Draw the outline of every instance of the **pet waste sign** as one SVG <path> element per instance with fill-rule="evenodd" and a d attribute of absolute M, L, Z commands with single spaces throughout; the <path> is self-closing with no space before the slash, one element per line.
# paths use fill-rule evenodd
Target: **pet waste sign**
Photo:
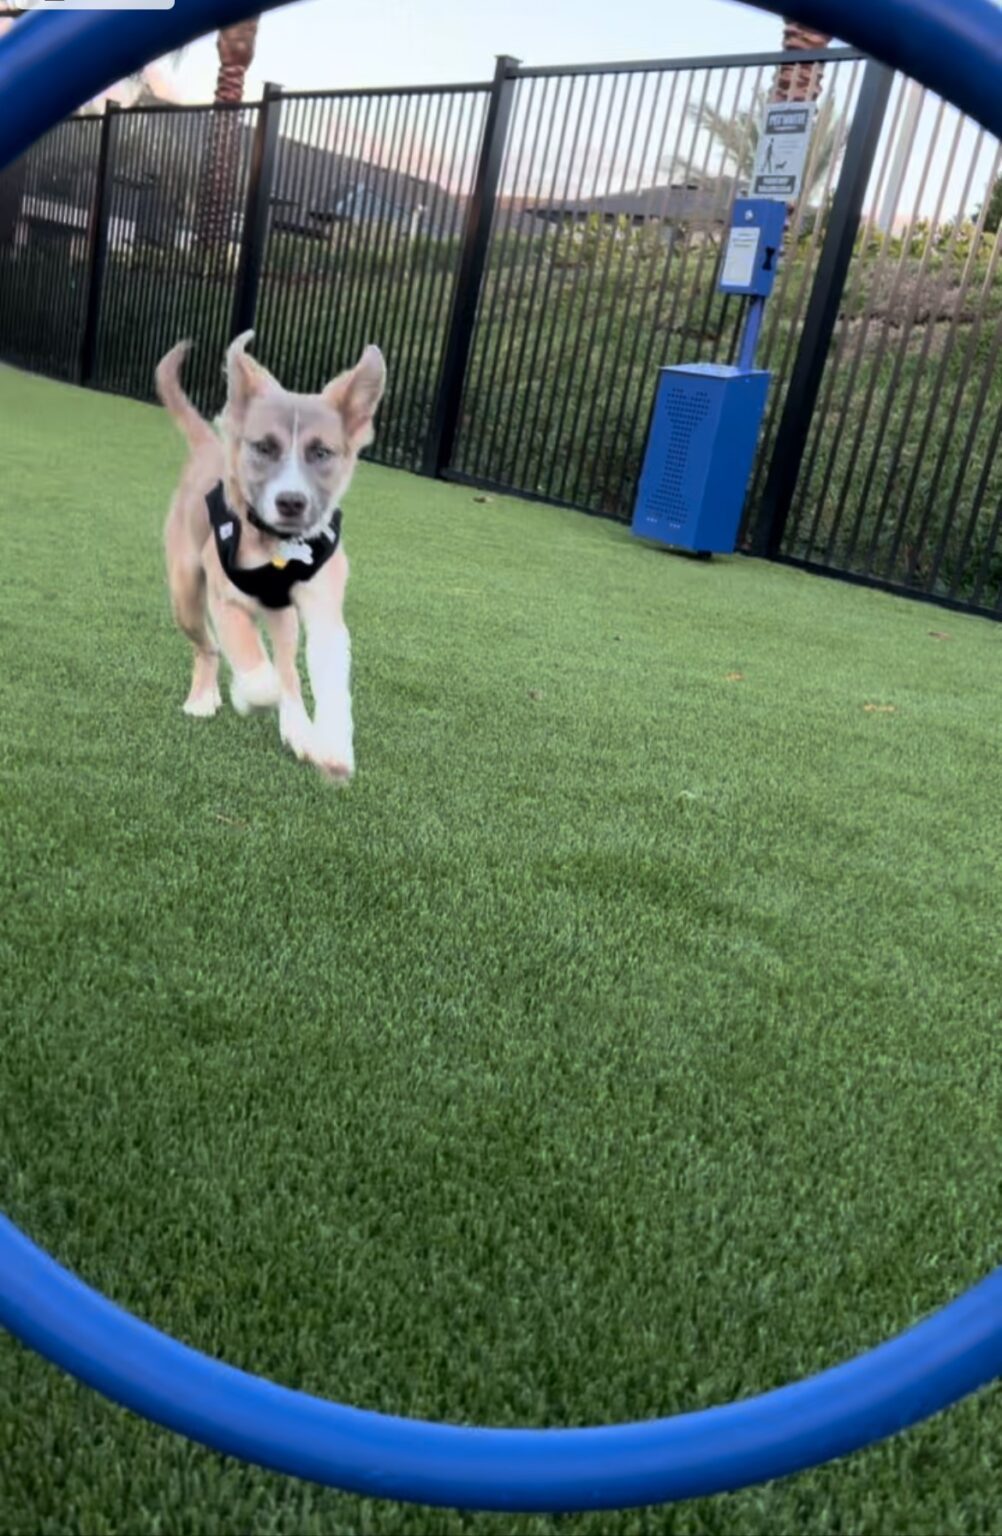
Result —
<path fill-rule="evenodd" d="M 774 103 L 766 108 L 757 147 L 749 196 L 795 202 L 800 193 L 816 111 L 816 103 Z"/>

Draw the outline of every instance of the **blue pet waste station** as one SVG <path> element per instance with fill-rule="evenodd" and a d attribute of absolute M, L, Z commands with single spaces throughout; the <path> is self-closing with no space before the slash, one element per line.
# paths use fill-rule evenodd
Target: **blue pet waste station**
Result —
<path fill-rule="evenodd" d="M 721 292 L 747 296 L 749 303 L 737 365 L 693 363 L 661 368 L 632 524 L 633 535 L 673 548 L 703 555 L 734 552 L 771 374 L 753 365 L 766 300 L 773 287 L 786 222 L 786 202 L 760 198 L 736 199 L 718 287 Z"/>

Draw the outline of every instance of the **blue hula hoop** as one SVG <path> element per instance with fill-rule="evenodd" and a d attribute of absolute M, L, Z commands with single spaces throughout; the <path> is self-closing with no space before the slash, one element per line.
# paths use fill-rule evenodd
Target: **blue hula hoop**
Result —
<path fill-rule="evenodd" d="M 22 152 L 38 136 L 89 99 L 149 61 L 202 34 L 245 18 L 248 0 L 175 0 L 173 10 L 146 12 L 94 11 L 33 13 L 20 21 L 0 42 L 0 169 Z M 1002 16 L 992 0 L 789 0 L 748 0 L 760 9 L 797 15 L 804 22 L 851 43 L 923 83 L 1002 137 Z M 258 9 L 272 9 L 292 0 L 266 0 Z"/>
<path fill-rule="evenodd" d="M 1002 1268 L 918 1326 L 851 1362 L 756 1398 L 664 1420 L 573 1430 L 470 1428 L 402 1419 L 312 1398 L 212 1360 L 127 1314 L 65 1270 L 0 1216 L 0 1324 L 36 1351 L 117 1403 L 207 1446 L 286 1473 L 368 1496 L 484 1510 L 564 1512 L 647 1504 L 712 1494 L 783 1476 L 840 1457 L 916 1423 L 1002 1376 Z M 248 0 L 176 0 L 172 11 L 35 13 L 0 40 L 0 169 L 67 113 L 117 79 L 202 32 L 243 19 Z M 805 23 L 847 40 L 918 79 L 1002 137 L 1002 13 L 991 0 L 751 0 L 763 9 L 794 13 Z"/>
<path fill-rule="evenodd" d="M 0 1217 L 0 1322 L 33 1348 L 111 1399 L 154 1421 L 240 1459 L 359 1494 L 434 1505 L 509 1511 L 573 1511 L 649 1504 L 720 1492 L 788 1474 L 852 1451 L 929 1416 L 1002 1373 L 1002 1268 L 931 1318 L 870 1353 L 805 1381 L 741 1402 L 668 1419 L 598 1428 L 555 1430 L 465 1428 L 387 1416 L 309 1397 L 212 1360 L 122 1311 L 53 1261 L 9 1223 Z"/>

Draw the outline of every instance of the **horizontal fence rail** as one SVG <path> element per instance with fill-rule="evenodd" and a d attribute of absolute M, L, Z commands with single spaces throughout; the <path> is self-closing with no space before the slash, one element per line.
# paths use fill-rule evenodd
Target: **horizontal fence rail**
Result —
<path fill-rule="evenodd" d="M 725 67 L 790 67 L 792 58 L 799 64 L 835 62 L 842 60 L 858 60 L 861 56 L 856 49 L 849 48 L 830 48 L 819 50 L 776 51 L 745 55 L 702 55 L 693 57 L 574 64 L 561 66 L 548 65 L 517 68 L 518 77 L 523 79 L 599 75 L 610 77 L 620 74 L 632 74 L 695 71 Z"/>
<path fill-rule="evenodd" d="M 996 240 L 1002 213 L 1002 151 L 985 132 L 906 80 L 882 81 L 853 49 L 536 67 L 501 58 L 493 79 L 449 85 L 285 93 L 269 86 L 260 104 L 187 106 L 156 103 L 68 120 L 0 175 L 0 356 L 23 367 L 149 400 L 155 361 L 182 335 L 197 343 L 186 378 L 199 407 L 213 414 L 223 401 L 222 354 L 235 333 L 254 328 L 257 354 L 291 388 L 314 392 L 375 341 L 388 357 L 389 386 L 373 456 L 386 463 L 627 520 L 631 514 L 659 366 L 676 362 L 735 360 L 744 302 L 715 291 L 732 202 L 748 181 L 762 109 L 770 98 L 817 99 L 819 111 L 801 197 L 789 211 L 781 271 L 767 310 L 757 361 L 773 375 L 741 539 L 788 562 L 996 616 L 1002 615 L 1002 389 L 1002 281 Z"/>

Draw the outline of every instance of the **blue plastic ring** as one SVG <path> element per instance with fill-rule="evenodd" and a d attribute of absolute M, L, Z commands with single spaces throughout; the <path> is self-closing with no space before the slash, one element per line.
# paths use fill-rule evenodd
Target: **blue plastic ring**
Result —
<path fill-rule="evenodd" d="M 38 136 L 102 90 L 156 58 L 206 32 L 244 19 L 248 0 L 176 0 L 171 10 L 140 12 L 117 11 L 39 12 L 26 16 L 0 40 L 0 169 L 27 148 Z M 993 0 L 789 0 L 748 0 L 759 8 L 792 15 L 821 31 L 846 40 L 902 72 L 916 78 L 1002 137 L 1002 12 Z M 261 9 L 273 8 L 290 0 L 266 0 Z"/>
<path fill-rule="evenodd" d="M 127 1314 L 71 1275 L 0 1216 L 0 1323 L 40 1353 L 116 1402 L 222 1452 L 290 1474 L 364 1495 L 436 1505 L 507 1511 L 573 1511 L 647 1504 L 711 1494 L 782 1476 L 853 1451 L 936 1412 L 1002 1373 L 1002 1269 L 919 1326 L 851 1362 L 757 1398 L 663 1420 L 598 1428 L 555 1430 L 465 1428 L 386 1416 L 305 1396 L 210 1359 Z"/>
<path fill-rule="evenodd" d="M 48 1359 L 139 1414 L 223 1452 L 300 1477 L 366 1495 L 444 1506 L 514 1511 L 567 1511 L 624 1507 L 707 1495 L 786 1475 L 854 1451 L 929 1416 L 1002 1375 L 1002 1269 L 910 1331 L 855 1360 L 800 1383 L 739 1403 L 645 1423 L 571 1430 L 465 1428 L 389 1417 L 308 1397 L 211 1360 L 125 1313 L 69 1274 L 0 1216 L 0 1323 Z M 0 44 L 0 168 L 69 111 L 142 64 L 206 30 L 243 19 L 247 0 L 176 0 L 173 11 L 39 13 L 20 22 Z M 845 39 L 919 79 L 1002 136 L 1002 11 L 990 0 L 752 0 L 763 9 L 794 13 L 807 24 Z"/>

